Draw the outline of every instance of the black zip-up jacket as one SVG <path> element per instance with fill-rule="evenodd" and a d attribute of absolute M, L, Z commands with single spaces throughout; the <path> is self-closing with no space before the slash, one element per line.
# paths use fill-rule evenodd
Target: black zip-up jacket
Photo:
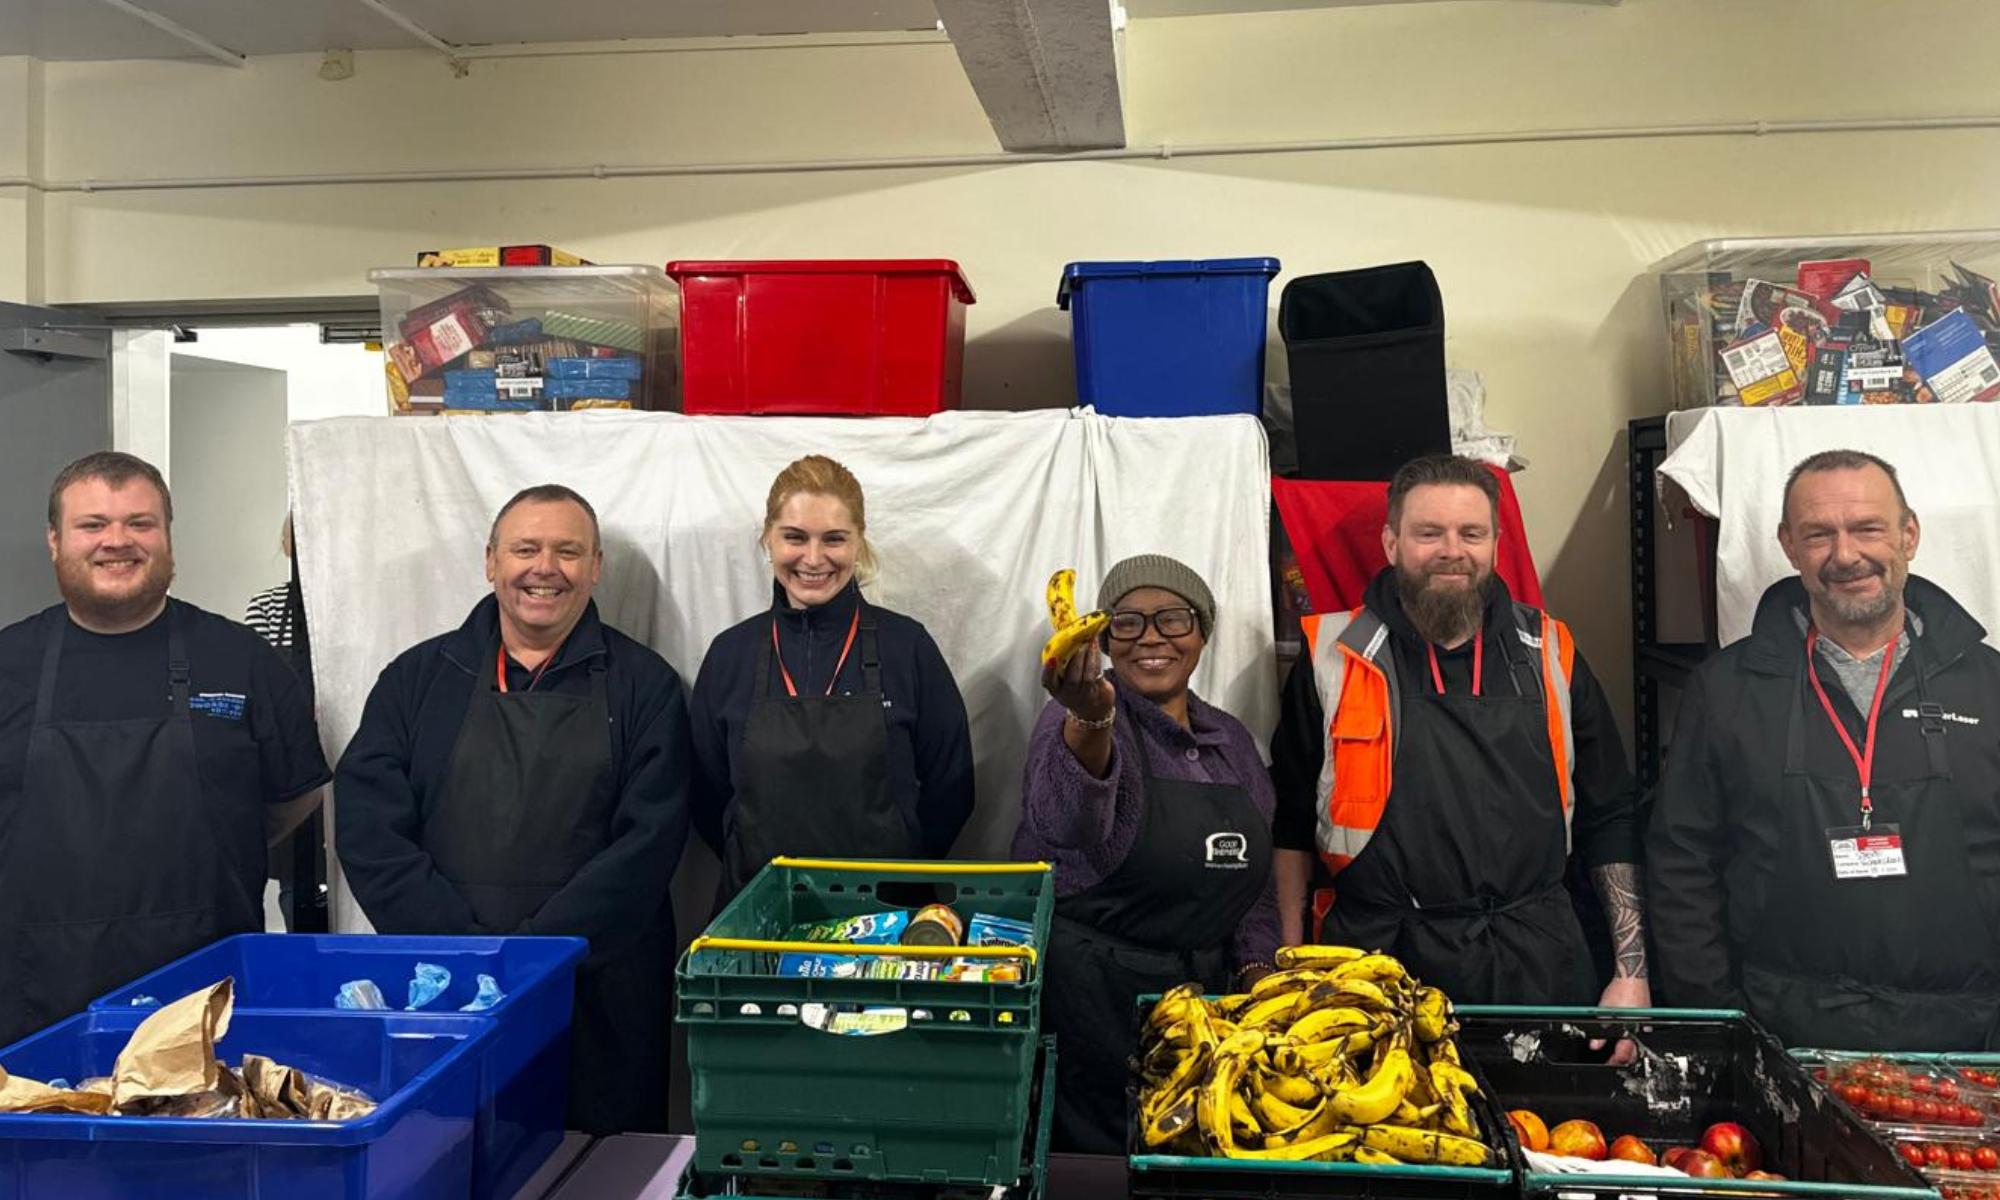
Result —
<path fill-rule="evenodd" d="M 1841 809 L 1835 828 L 1859 824 L 1858 776 L 1803 672 L 1805 639 L 1798 614 L 1807 611 L 1807 595 L 1797 577 L 1774 584 L 1761 599 L 1750 636 L 1712 655 L 1693 672 L 1679 712 L 1646 837 L 1657 1000 L 1677 1006 L 1744 1006 L 1744 961 L 1794 977 L 1854 988 L 1934 995 L 1995 991 L 2000 985 L 2000 946 L 1993 917 L 2000 914 L 2000 653 L 1982 642 L 1986 631 L 1942 589 L 1914 575 L 1907 580 L 1904 602 L 1917 621 L 1910 652 L 1891 677 L 1878 724 L 1874 774 L 1876 791 L 1931 775 L 1918 694 L 1918 674 L 1943 731 L 1950 775 L 1939 807 L 1898 799 L 1877 821 L 1901 821 L 1912 872 L 1904 879 L 1849 881 L 1856 902 L 1794 922 L 1770 920 L 1772 907 L 1799 907 L 1802 890 L 1780 864 L 1790 861 L 1832 879 L 1828 834 L 1818 814 L 1802 811 L 1803 780 L 1787 789 L 1788 726 L 1797 704 L 1806 772 L 1828 796 L 1854 789 L 1855 810 Z M 1957 874 L 1959 854 L 1970 871 L 1973 902 L 1945 912 L 1924 897 L 1946 875 Z M 1865 717 L 1824 667 L 1821 682 L 1858 748 L 1864 741 Z"/>
<path fill-rule="evenodd" d="M 825 694 L 861 596 L 853 581 L 827 604 L 800 610 L 791 608 L 781 586 L 773 583 L 773 607 L 719 634 L 707 650 L 690 700 L 696 770 L 693 794 L 694 828 L 719 855 L 722 851 L 725 813 L 734 797 L 745 723 L 757 690 L 757 673 L 762 654 L 770 649 L 773 617 L 777 620 L 782 660 L 801 696 Z M 871 604 L 876 623 L 881 685 L 887 702 L 889 778 L 895 797 L 926 857 L 945 857 L 974 808 L 973 761 L 966 710 L 952 672 L 932 638 L 918 621 Z M 862 654 L 858 639 L 836 682 L 835 693 L 848 694 L 862 687 Z M 786 695 L 774 664 L 769 695 Z"/>
<path fill-rule="evenodd" d="M 617 788 L 610 843 L 519 929 L 480 929 L 464 896 L 440 873 L 423 846 L 422 827 L 450 766 L 451 755 L 474 688 L 491 677 L 499 644 L 497 600 L 489 595 L 480 601 L 461 628 L 420 643 L 385 667 L 368 699 L 358 728 L 335 773 L 335 843 L 346 877 L 371 921 L 384 933 L 567 935 L 589 938 L 595 958 L 621 950 L 663 919 L 671 923 L 668 887 L 686 842 L 690 764 L 685 693 L 677 672 L 658 654 L 600 621 L 594 600 L 535 686 L 536 690 L 588 694 L 590 663 L 603 661 Z M 514 667 L 509 685 L 525 688 L 529 677 Z"/>

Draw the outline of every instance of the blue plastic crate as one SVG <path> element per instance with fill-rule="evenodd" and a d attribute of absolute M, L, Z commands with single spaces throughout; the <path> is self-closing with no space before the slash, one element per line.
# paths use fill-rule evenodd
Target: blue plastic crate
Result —
<path fill-rule="evenodd" d="M 0 1196 L 95 1200 L 446 1200 L 467 1195 L 472 1178 L 480 1053 L 499 1032 L 495 1023 L 471 1018 L 417 1020 L 395 1017 L 356 1021 L 343 1016 L 238 1012 L 216 1052 L 232 1065 L 251 1052 L 364 1091 L 380 1103 L 369 1117 L 347 1122 L 0 1114 Z M 74 1016 L 0 1052 L 0 1066 L 24 1078 L 72 1080 L 107 1074 L 146 1012 L 127 1010 Z"/>
<path fill-rule="evenodd" d="M 1075 262 L 1065 266 L 1057 297 L 1058 306 L 1073 311 L 1072 337 L 1079 403 L 1118 416 L 1186 416 L 1262 412 L 1268 285 L 1281 267 L 1274 257 L 1192 261 L 1124 262 Z"/>
<path fill-rule="evenodd" d="M 456 1010 L 475 996 L 477 973 L 493 975 L 507 996 L 485 1013 L 462 1015 L 494 1023 L 497 1035 L 480 1051 L 477 1143 L 472 1200 L 509 1200 L 560 1142 L 565 1124 L 574 975 L 589 946 L 580 938 L 245 934 L 216 942 L 92 1003 L 92 1011 L 129 1012 L 133 996 L 149 995 L 164 1003 L 233 976 L 237 1013 L 334 1014 L 343 1018 L 381 1019 L 380 1013 L 336 1013 L 332 1003 L 341 983 L 372 979 L 392 1005 L 401 1009 L 416 962 L 442 965 L 453 973 L 449 990 L 424 1012 L 395 1015 L 417 1021 L 463 1019 Z"/>

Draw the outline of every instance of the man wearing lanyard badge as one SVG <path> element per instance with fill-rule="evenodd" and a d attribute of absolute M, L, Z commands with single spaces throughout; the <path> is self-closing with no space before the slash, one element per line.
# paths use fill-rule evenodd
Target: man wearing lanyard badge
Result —
<path fill-rule="evenodd" d="M 458 629 L 418 644 L 383 670 L 335 775 L 336 844 L 347 880 L 378 933 L 583 936 L 592 948 L 578 974 L 572 1025 L 569 1127 L 600 1135 L 665 1131 L 674 926 L 667 886 L 686 840 L 689 751 L 686 705 L 679 676 L 659 655 L 601 621 L 592 596 L 604 563 L 597 518 L 587 501 L 569 488 L 551 484 L 525 489 L 499 511 L 486 548 L 486 575 L 493 588 Z M 454 981 L 451 996 L 472 995 L 470 979 Z"/>
<path fill-rule="evenodd" d="M 1747 637 L 1706 660 L 1689 680 L 1650 824 L 1648 864 L 1661 1001 L 1675 1005 L 1745 1007 L 1790 1045 L 1879 1050 L 1978 1050 L 2000 1044 L 2000 681 L 2000 653 L 1984 644 L 1985 630 L 1941 588 L 1909 573 L 1921 532 L 1891 464 L 1863 452 L 1836 449 L 1807 457 L 1788 478 L 1778 538 L 1798 574 L 1767 589 Z"/>

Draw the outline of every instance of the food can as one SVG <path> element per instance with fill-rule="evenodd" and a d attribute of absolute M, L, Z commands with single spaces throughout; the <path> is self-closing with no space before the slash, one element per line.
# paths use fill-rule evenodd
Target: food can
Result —
<path fill-rule="evenodd" d="M 943 904 L 931 904 L 919 910 L 910 920 L 900 939 L 903 945 L 954 946 L 961 944 L 964 932 L 964 922 L 953 909 Z"/>

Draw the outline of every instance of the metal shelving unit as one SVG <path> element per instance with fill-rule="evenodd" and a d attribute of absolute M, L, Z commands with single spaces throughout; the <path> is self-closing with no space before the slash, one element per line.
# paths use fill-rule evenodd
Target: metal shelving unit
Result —
<path fill-rule="evenodd" d="M 1702 642 L 1660 642 L 1659 637 L 1659 505 L 1654 481 L 1656 469 L 1667 451 L 1665 416 L 1636 419 L 1628 423 L 1628 464 L 1630 504 L 1635 766 L 1641 788 L 1650 790 L 1659 780 L 1663 751 L 1661 685 L 1683 687 L 1690 673 L 1712 650 Z"/>

